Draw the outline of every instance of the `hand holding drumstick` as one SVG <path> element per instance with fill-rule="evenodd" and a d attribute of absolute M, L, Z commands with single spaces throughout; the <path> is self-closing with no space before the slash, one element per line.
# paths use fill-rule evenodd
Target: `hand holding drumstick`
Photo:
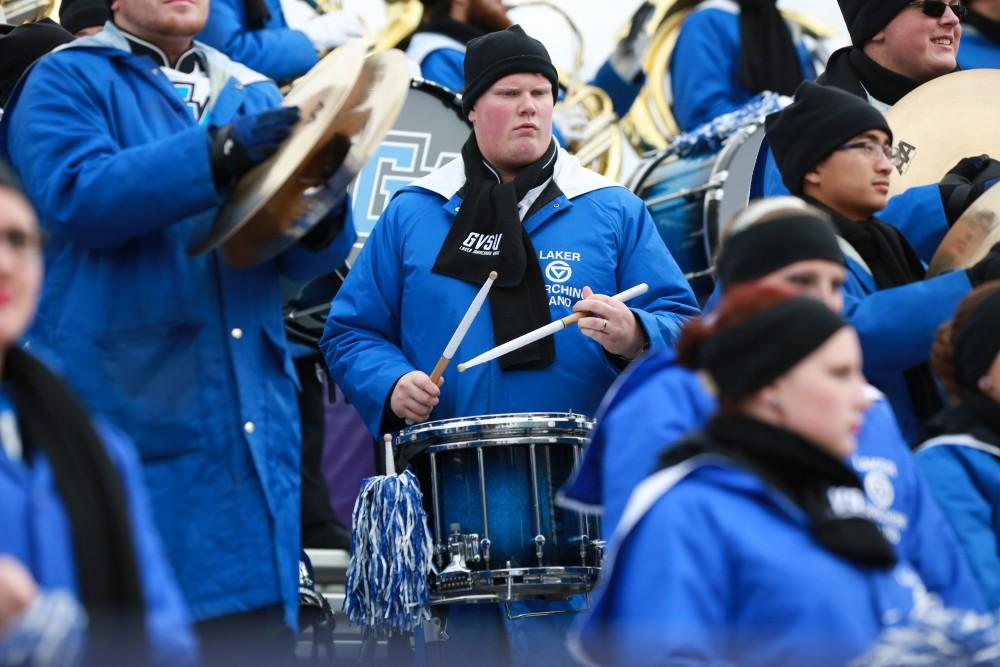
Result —
<path fill-rule="evenodd" d="M 619 300 L 603 294 L 595 294 L 589 286 L 584 286 L 581 300 L 574 304 L 573 311 L 587 314 L 578 321 L 578 326 L 582 334 L 595 340 L 609 353 L 633 360 L 640 354 L 647 343 L 646 334 L 629 307 Z"/>

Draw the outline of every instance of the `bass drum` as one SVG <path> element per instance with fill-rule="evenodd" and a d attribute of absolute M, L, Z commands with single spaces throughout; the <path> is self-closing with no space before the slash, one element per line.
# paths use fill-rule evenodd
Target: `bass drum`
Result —
<path fill-rule="evenodd" d="M 468 137 L 471 127 L 462 116 L 459 96 L 454 92 L 437 84 L 419 79 L 413 79 L 401 113 L 394 126 L 385 137 L 372 158 L 363 168 L 349 189 L 354 223 L 358 234 L 358 240 L 349 261 L 355 258 L 394 194 L 401 188 L 443 166 L 460 154 L 462 146 Z"/>
<path fill-rule="evenodd" d="M 285 323 L 290 339 L 301 344 L 315 346 L 321 337 L 331 302 L 361 248 L 396 191 L 442 166 L 459 155 L 471 128 L 462 118 L 459 98 L 456 93 L 437 84 L 419 79 L 413 79 L 403 107 L 394 125 L 348 189 L 354 224 L 358 233 L 358 238 L 346 265 L 303 286 L 288 290 L 293 295 L 285 305 Z"/>
<path fill-rule="evenodd" d="M 714 253 L 723 229 L 761 190 L 763 159 L 757 167 L 764 136 L 764 128 L 761 122 L 751 122 L 741 127 L 727 137 L 720 150 L 681 157 L 671 149 L 660 151 L 644 160 L 627 186 L 644 201 L 664 242 L 687 279 L 700 303 L 704 304 L 714 288 Z"/>

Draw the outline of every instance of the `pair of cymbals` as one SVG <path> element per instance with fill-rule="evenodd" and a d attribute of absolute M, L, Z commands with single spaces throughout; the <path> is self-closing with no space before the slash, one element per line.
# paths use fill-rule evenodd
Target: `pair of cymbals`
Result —
<path fill-rule="evenodd" d="M 302 237 L 339 202 L 361 167 L 369 160 L 401 110 L 409 87 L 409 64 L 403 52 L 390 50 L 366 56 L 367 46 L 363 40 L 354 40 L 332 51 L 292 87 L 285 99 L 285 106 L 299 106 L 302 118 L 276 153 L 247 173 L 238 183 L 206 234 L 190 239 L 189 252 L 205 252 L 221 244 L 223 259 L 236 268 L 247 268 L 275 257 Z"/>

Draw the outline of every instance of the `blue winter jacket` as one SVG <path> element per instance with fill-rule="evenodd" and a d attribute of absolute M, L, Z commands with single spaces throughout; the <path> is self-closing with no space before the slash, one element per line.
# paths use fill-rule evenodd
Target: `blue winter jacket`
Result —
<path fill-rule="evenodd" d="M 78 584 L 69 518 L 56 488 L 53 472 L 44 456 L 36 454 L 30 467 L 11 459 L 0 448 L 0 523 L 4 528 L 0 533 L 0 553 L 13 557 L 25 566 L 42 589 L 60 589 L 78 595 Z M 127 437 L 100 419 L 95 426 L 123 483 L 143 598 L 146 606 L 146 626 L 156 664 L 172 665 L 192 663 L 195 659 L 196 648 L 188 614 L 150 513 L 138 459 Z"/>
<path fill-rule="evenodd" d="M 318 52 L 305 33 L 289 28 L 282 12 L 280 0 L 263 0 L 270 17 L 261 29 L 250 29 L 246 15 L 244 0 L 211 0 L 208 20 L 202 32 L 197 36 L 198 40 L 221 51 L 232 59 L 278 82 L 286 82 L 303 75 L 318 62 Z"/>
<path fill-rule="evenodd" d="M 923 443 L 917 453 L 917 462 L 932 492 L 956 534 L 990 609 L 1000 608 L 1000 511 L 1000 448 L 967 434 L 951 434 L 937 437 Z"/>
<path fill-rule="evenodd" d="M 873 277 L 855 258 L 847 257 L 847 281 L 844 288 L 844 313 L 858 332 L 863 352 L 865 377 L 887 395 L 906 441 L 915 444 L 921 426 L 914 412 L 904 376 L 904 370 L 928 361 L 937 327 L 952 316 L 959 302 L 971 289 L 967 272 L 957 271 L 895 288 L 878 290 Z"/>
<path fill-rule="evenodd" d="M 634 489 L 657 469 L 660 454 L 688 433 L 701 429 L 716 410 L 716 401 L 696 374 L 678 364 L 671 350 L 648 353 L 629 368 L 610 390 L 598 414 L 596 428 L 571 483 L 564 489 L 561 500 L 566 505 L 601 511 L 603 536 L 608 539 L 618 526 Z M 938 594 L 949 607 L 984 610 L 983 599 L 944 517 L 931 498 L 886 401 L 878 396 L 865 416 L 864 426 L 858 437 L 858 449 L 848 462 L 863 481 L 872 518 L 878 522 L 902 559 L 910 563 L 929 590 Z"/>
<path fill-rule="evenodd" d="M 698 665 L 756 667 L 841 667 L 867 650 L 887 624 L 905 619 L 923 592 L 918 577 L 904 564 L 890 571 L 860 567 L 819 546 L 812 537 L 805 514 L 755 476 L 716 456 L 701 456 L 652 476 L 637 488 L 612 543 L 590 611 L 579 618 L 569 638 L 571 651 L 583 664 L 609 666 Z"/>
<path fill-rule="evenodd" d="M 338 385 L 342 387 L 374 434 L 378 433 L 387 397 L 399 377 L 416 369 L 430 372 L 480 286 L 430 272 L 462 199 L 456 194 L 465 180 L 463 162 L 459 157 L 441 169 L 398 192 L 386 209 L 334 301 L 320 345 Z M 580 166 L 577 159 L 560 150 L 553 179 L 563 193 L 523 221 L 543 269 L 552 320 L 567 316 L 587 284 L 598 293 L 612 294 L 646 281 L 650 291 L 628 303 L 656 349 L 671 345 L 685 320 L 699 311 L 687 283 L 664 246 L 642 201 L 620 186 Z M 574 327 L 555 336 L 556 361 L 546 369 L 503 372 L 496 360 L 459 373 L 455 362 L 445 371 L 440 401 L 430 419 L 522 411 L 574 411 L 592 415 L 619 370 L 601 347 Z M 455 356 L 454 362 L 465 361 L 495 346 L 489 304 L 483 306 Z"/>
<path fill-rule="evenodd" d="M 1000 44 L 980 32 L 974 27 L 967 23 L 963 23 L 961 39 L 958 56 L 959 69 L 1000 68 Z"/>
<path fill-rule="evenodd" d="M 296 620 L 299 531 L 299 421 L 294 367 L 286 351 L 278 276 L 301 280 L 331 269 L 344 249 L 335 244 L 316 254 L 296 245 L 274 260 L 243 271 L 227 267 L 217 250 L 193 257 L 187 253 L 188 237 L 210 225 L 225 197 L 212 182 L 207 128 L 200 126 L 162 73 L 147 56 L 132 56 L 122 35 L 110 22 L 101 33 L 41 59 L 16 89 L 0 126 L 0 152 L 7 153 L 20 173 L 49 238 L 46 253 L 47 277 L 28 343 L 45 358 L 57 358 L 67 378 L 94 413 L 105 415 L 129 434 L 139 450 L 156 521 L 193 617 L 197 620 L 284 603 L 289 624 Z M 210 48 L 195 44 L 209 64 L 213 90 L 212 122 L 218 124 L 281 104 L 274 84 Z"/>
<path fill-rule="evenodd" d="M 670 60 L 670 85 L 673 115 L 681 131 L 690 131 L 722 114 L 740 109 L 758 93 L 745 89 L 740 79 L 740 33 L 738 4 L 725 0 L 714 0 L 698 6 L 684 21 Z M 797 46 L 804 81 L 815 79 L 816 73 L 809 49 L 799 40 Z"/>

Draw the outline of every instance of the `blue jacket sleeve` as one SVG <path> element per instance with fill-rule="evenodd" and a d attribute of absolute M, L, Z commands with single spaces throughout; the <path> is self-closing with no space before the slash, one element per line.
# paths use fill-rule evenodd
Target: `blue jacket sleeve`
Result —
<path fill-rule="evenodd" d="M 212 0 L 208 21 L 197 39 L 216 48 L 235 60 L 278 82 L 285 82 L 305 74 L 318 60 L 317 51 L 305 33 L 288 28 L 278 3 L 267 3 L 272 18 L 264 28 L 252 31 L 248 26 L 242 0 Z"/>
<path fill-rule="evenodd" d="M 153 646 L 154 662 L 159 665 L 190 665 L 196 662 L 197 646 L 188 612 L 154 524 L 138 458 L 127 436 L 103 420 L 98 420 L 95 425 L 121 475 L 129 508 L 129 513 L 146 609 L 146 628 Z"/>
<path fill-rule="evenodd" d="M 683 324 L 690 318 L 700 314 L 697 302 L 687 281 L 656 230 L 655 224 L 642 201 L 632 197 L 632 210 L 628 211 L 623 227 L 625 236 L 619 245 L 616 277 L 617 283 L 623 290 L 644 282 L 649 283 L 649 292 L 641 297 L 642 308 L 631 309 L 644 328 L 649 338 L 649 349 L 660 349 L 673 346 Z"/>
<path fill-rule="evenodd" d="M 342 266 L 347 259 L 357 239 L 357 235 L 350 206 L 347 206 L 343 226 L 340 232 L 326 247 L 315 252 L 297 243 L 279 256 L 279 270 L 284 277 L 297 282 L 304 281 L 337 269 Z"/>
<path fill-rule="evenodd" d="M 211 171 L 207 129 L 196 125 L 168 137 L 124 150 L 113 140 L 114 128 L 82 72 L 75 71 L 80 63 L 70 63 L 58 53 L 38 61 L 6 123 L 9 157 L 16 167 L 36 208 L 46 213 L 45 222 L 84 248 L 107 249 L 118 247 L 129 240 L 163 228 L 219 205 L 223 198 L 216 190 Z"/>
<path fill-rule="evenodd" d="M 906 285 L 865 294 L 856 281 L 850 280 L 844 294 L 844 313 L 857 330 L 862 346 L 866 374 L 877 375 L 885 372 L 906 369 L 927 361 L 937 326 L 952 316 L 959 302 L 971 289 L 966 271 L 956 271 L 943 275 Z"/>
<path fill-rule="evenodd" d="M 609 61 L 605 61 L 592 80 L 590 84 L 605 91 L 612 100 L 614 112 L 621 118 L 626 115 L 638 96 L 645 82 L 645 75 L 641 74 L 635 81 L 629 82 L 620 77 L 611 65 Z"/>
<path fill-rule="evenodd" d="M 720 536 L 719 529 L 706 514 L 675 498 L 676 490 L 668 500 L 662 497 L 616 549 L 611 567 L 602 572 L 602 584 L 590 613 L 580 618 L 571 632 L 570 644 L 578 658 L 585 657 L 586 663 L 604 666 L 704 665 L 727 666 L 718 634 L 731 622 L 726 615 L 728 600 L 726 586 L 732 567 L 727 558 L 727 550 L 705 536 Z M 649 554 L 669 554 L 669 558 L 653 557 Z"/>
<path fill-rule="evenodd" d="M 455 92 L 461 92 L 464 85 L 464 54 L 460 51 L 453 49 L 442 49 L 433 50 L 424 58 L 420 65 L 423 78 L 441 85 Z"/>
<path fill-rule="evenodd" d="M 926 478 L 933 494 L 951 525 L 980 586 L 989 608 L 996 609 L 1000 604 L 1000 551 L 998 545 L 995 509 L 1000 501 L 1000 465 L 990 455 L 961 447 L 944 445 L 929 448 L 918 453 L 917 462 Z"/>
<path fill-rule="evenodd" d="M 320 348 L 338 386 L 343 387 L 371 432 L 378 436 L 386 399 L 395 383 L 401 376 L 416 369 L 400 349 L 400 337 L 403 276 L 401 272 L 403 263 L 398 250 L 403 244 L 397 240 L 396 214 L 404 197 L 398 197 L 391 202 L 371 234 L 333 302 L 320 344 Z"/>
<path fill-rule="evenodd" d="M 739 108 L 744 101 L 734 88 L 739 60 L 739 44 L 738 17 L 722 10 L 707 9 L 694 12 L 684 20 L 671 60 L 670 70 L 673 112 L 678 125 L 682 131 L 689 131 L 719 115 Z"/>

